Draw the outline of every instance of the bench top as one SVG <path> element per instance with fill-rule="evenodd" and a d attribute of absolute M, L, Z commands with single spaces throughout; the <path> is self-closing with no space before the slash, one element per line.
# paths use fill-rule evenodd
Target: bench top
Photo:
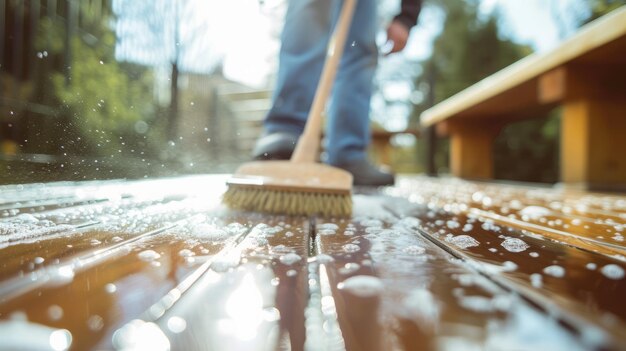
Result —
<path fill-rule="evenodd" d="M 494 116 L 511 113 L 522 108 L 528 108 L 538 104 L 537 99 L 538 94 L 537 80 L 541 75 L 569 63 L 581 63 L 600 62 L 604 64 L 617 64 L 624 68 L 626 61 L 626 5 L 586 25 L 577 33 L 552 50 L 542 53 L 533 54 L 484 79 L 479 82 L 425 111 L 421 114 L 421 125 L 430 126 L 452 117 L 469 117 L 490 115 Z"/>
<path fill-rule="evenodd" d="M 626 276 L 626 197 L 546 188 L 402 176 L 396 186 L 383 189 L 356 189 L 352 218 L 304 218 L 229 211 L 220 205 L 226 177 L 218 175 L 135 181 L 104 181 L 0 186 L 0 349 L 123 349 L 132 345 L 154 350 L 267 349 L 321 350 L 450 349 L 460 345 L 494 349 L 524 348 L 553 350 L 618 349 L 626 348 Z"/>

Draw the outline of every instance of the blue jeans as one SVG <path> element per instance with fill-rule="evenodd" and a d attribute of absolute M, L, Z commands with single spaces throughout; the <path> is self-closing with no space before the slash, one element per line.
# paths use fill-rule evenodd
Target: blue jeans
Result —
<path fill-rule="evenodd" d="M 332 28 L 338 17 L 343 0 L 290 0 L 286 20 L 281 38 L 282 42 L 279 59 L 279 67 L 277 81 L 273 98 L 273 105 L 264 122 L 265 129 L 267 133 L 281 132 L 302 133 L 322 69 Z M 352 160 L 365 158 L 370 139 L 369 117 L 372 82 L 377 63 L 378 53 L 375 41 L 376 31 L 376 0 L 358 0 L 344 51 L 333 87 L 327 118 L 327 142 L 328 164 L 337 165 Z"/>

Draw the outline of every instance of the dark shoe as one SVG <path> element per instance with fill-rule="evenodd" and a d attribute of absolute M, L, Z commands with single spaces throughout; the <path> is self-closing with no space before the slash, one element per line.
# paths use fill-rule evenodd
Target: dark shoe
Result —
<path fill-rule="evenodd" d="M 252 153 L 252 157 L 256 160 L 287 160 L 291 157 L 298 139 L 298 135 L 286 132 L 276 132 L 278 133 L 265 134 L 257 141 Z"/>
<path fill-rule="evenodd" d="M 337 167 L 345 170 L 349 172 L 353 175 L 353 185 L 370 186 L 376 186 L 393 185 L 395 181 L 394 175 L 378 168 L 372 165 L 365 159 L 359 159 L 337 165 Z"/>

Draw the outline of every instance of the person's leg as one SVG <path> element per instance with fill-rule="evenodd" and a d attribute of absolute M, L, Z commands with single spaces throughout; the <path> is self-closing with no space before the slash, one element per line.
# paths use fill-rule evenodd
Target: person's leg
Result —
<path fill-rule="evenodd" d="M 337 78 L 333 88 L 333 96 L 329 111 L 327 137 L 328 164 L 339 165 L 356 160 L 364 160 L 366 156 L 366 151 L 370 138 L 369 113 L 373 82 L 378 56 L 378 52 L 375 40 L 377 27 L 376 22 L 376 0 L 358 0 L 341 63 L 337 73 Z"/>
<path fill-rule="evenodd" d="M 354 176 L 354 185 L 367 185 L 372 186 L 389 185 L 394 183 L 394 176 L 371 165 L 367 159 L 366 150 L 370 141 L 370 123 L 369 116 L 373 82 L 378 56 L 378 50 L 375 42 L 376 30 L 376 0 L 359 0 L 357 6 L 340 66 L 338 71 L 329 112 L 329 118 L 327 132 L 327 139 L 328 163 L 348 171 Z"/>
<path fill-rule="evenodd" d="M 289 3 L 282 34 L 277 81 L 273 98 L 273 105 L 264 122 L 266 133 L 288 132 L 298 135 L 302 133 L 320 76 L 325 56 L 331 25 L 331 12 L 334 8 L 335 0 L 291 0 Z"/>

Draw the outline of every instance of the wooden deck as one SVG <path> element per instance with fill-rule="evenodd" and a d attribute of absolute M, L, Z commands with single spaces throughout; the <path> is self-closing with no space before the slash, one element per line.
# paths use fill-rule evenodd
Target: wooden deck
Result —
<path fill-rule="evenodd" d="M 105 350 L 109 349 L 186 350 L 563 350 L 626 349 L 626 243 L 626 197 L 566 190 L 419 177 L 401 177 L 394 188 L 356 190 L 354 214 L 350 219 L 289 217 L 228 211 L 220 203 L 225 176 L 200 176 L 157 180 L 35 184 L 0 186 L 0 350 Z"/>

